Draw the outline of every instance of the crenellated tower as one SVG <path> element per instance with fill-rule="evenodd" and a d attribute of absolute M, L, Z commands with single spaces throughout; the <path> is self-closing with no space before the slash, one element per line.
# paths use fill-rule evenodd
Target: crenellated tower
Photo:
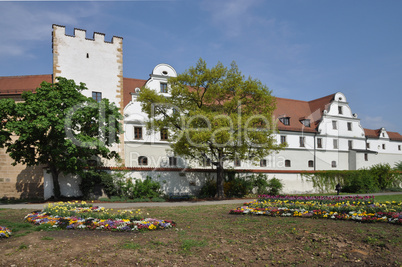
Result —
<path fill-rule="evenodd" d="M 74 35 L 67 35 L 64 26 L 54 24 L 52 38 L 53 60 L 53 80 L 57 77 L 65 77 L 73 80 L 77 83 L 84 82 L 88 90 L 82 93 L 88 97 L 92 97 L 96 99 L 106 98 L 115 103 L 120 109 L 121 114 L 123 114 L 124 103 L 123 100 L 123 38 L 119 37 L 113 36 L 111 42 L 105 41 L 105 34 L 95 32 L 92 39 L 86 38 L 86 31 L 81 29 L 74 29 Z M 124 135 L 120 135 L 120 143 L 116 148 L 122 158 L 124 158 Z"/>

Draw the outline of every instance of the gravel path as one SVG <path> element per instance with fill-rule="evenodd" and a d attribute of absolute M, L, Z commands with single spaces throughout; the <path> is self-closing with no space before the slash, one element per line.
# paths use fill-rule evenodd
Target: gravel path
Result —
<path fill-rule="evenodd" d="M 234 200 L 223 200 L 201 201 L 191 201 L 169 202 L 150 202 L 128 203 L 94 203 L 94 205 L 98 205 L 107 208 L 126 209 L 142 207 L 163 207 L 186 206 L 211 205 L 217 205 L 232 204 L 236 206 L 240 205 L 246 202 L 252 201 L 254 199 L 236 199 Z M 0 204 L 0 208 L 17 209 L 22 209 L 39 210 L 43 208 L 45 204 L 44 203 L 36 204 L 23 203 L 21 204 Z M 402 194 L 402 192 L 390 192 L 386 193 L 381 193 L 361 194 L 357 194 L 360 196 L 395 195 Z M 355 196 L 355 194 L 350 195 L 340 195 L 343 196 Z"/>

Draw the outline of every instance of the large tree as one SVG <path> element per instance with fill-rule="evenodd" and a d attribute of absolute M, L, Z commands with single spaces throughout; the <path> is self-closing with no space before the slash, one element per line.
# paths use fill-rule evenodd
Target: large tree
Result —
<path fill-rule="evenodd" d="M 151 130 L 159 130 L 168 129 L 170 145 L 175 154 L 200 161 L 209 159 L 217 168 L 217 198 L 225 197 L 223 188 L 225 161 L 244 160 L 258 161 L 272 152 L 281 148 L 275 141 L 273 135 L 275 124 L 273 120 L 273 112 L 276 108 L 275 99 L 271 94 L 270 90 L 258 80 L 243 76 L 234 61 L 228 69 L 219 63 L 211 69 L 207 68 L 206 62 L 200 59 L 195 67 L 191 67 L 183 73 L 174 78 L 169 79 L 169 96 L 162 95 L 155 91 L 147 88 L 142 89 L 138 98 L 142 105 L 142 110 L 148 114 L 147 128 Z"/>
<path fill-rule="evenodd" d="M 101 158 L 109 159 L 118 158 L 118 153 L 109 149 L 112 144 L 119 141 L 119 135 L 122 131 L 120 120 L 121 116 L 117 107 L 106 99 L 97 102 L 91 98 L 84 96 L 81 92 L 87 89 L 83 83 L 77 85 L 74 81 L 59 77 L 55 84 L 45 82 L 41 83 L 41 87 L 36 89 L 36 92 L 26 92 L 22 93 L 23 102 L 16 103 L 10 99 L 0 100 L 0 121 L 0 146 L 7 148 L 7 152 L 14 161 L 14 165 L 21 163 L 30 166 L 43 164 L 47 167 L 52 175 L 55 197 L 60 198 L 59 174 L 68 174 L 78 174 L 86 168 L 91 161 Z"/>

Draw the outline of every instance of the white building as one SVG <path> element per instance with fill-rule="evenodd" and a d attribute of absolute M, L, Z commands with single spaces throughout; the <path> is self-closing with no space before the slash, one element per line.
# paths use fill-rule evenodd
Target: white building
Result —
<path fill-rule="evenodd" d="M 85 83 L 89 90 L 85 94 L 96 99 L 107 98 L 119 107 L 124 118 L 123 125 L 125 133 L 121 137 L 121 144 L 112 148 L 120 153 L 126 167 L 139 168 L 145 168 L 149 171 L 155 168 L 181 168 L 188 167 L 190 163 L 171 152 L 167 138 L 169 132 L 146 132 L 145 123 L 147 116 L 141 110 L 141 104 L 135 100 L 143 85 L 169 98 L 168 78 L 177 76 L 175 69 L 167 64 L 159 64 L 153 70 L 148 79 L 123 78 L 123 38 L 114 36 L 110 42 L 105 41 L 105 34 L 95 32 L 92 39 L 86 38 L 86 30 L 74 29 L 74 36 L 66 35 L 64 26 L 53 25 L 52 45 L 53 43 L 53 74 L 6 77 L 0 77 L 0 98 L 11 98 L 21 101 L 21 93 L 28 90 L 33 91 L 39 86 L 41 81 L 53 81 L 59 76 Z M 341 91 L 331 95 L 309 101 L 277 98 L 277 108 L 274 114 L 278 121 L 276 138 L 278 143 L 286 143 L 287 147 L 278 153 L 259 160 L 259 162 L 237 162 L 230 165 L 236 169 L 255 171 L 264 171 L 273 173 L 292 174 L 307 170 L 353 170 L 381 163 L 388 163 L 393 166 L 402 159 L 402 135 L 383 129 L 364 129 L 357 115 L 353 113 L 345 95 Z M 14 184 L 18 182 L 21 173 L 29 169 L 21 166 L 17 171 L 9 172 L 11 161 L 2 149 L 0 165 L 0 183 L 11 191 Z M 191 168 L 207 168 L 191 162 Z M 35 179 L 33 187 L 41 189 L 35 184 L 40 183 L 40 179 Z M 105 162 L 110 166 L 116 166 L 116 162 Z M 16 192 L 8 194 L 18 195 L 18 188 Z M 36 170 L 36 177 L 41 171 Z"/>

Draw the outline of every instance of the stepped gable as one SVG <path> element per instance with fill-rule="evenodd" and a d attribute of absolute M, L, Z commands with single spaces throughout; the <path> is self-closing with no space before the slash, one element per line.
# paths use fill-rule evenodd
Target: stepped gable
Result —
<path fill-rule="evenodd" d="M 310 101 L 304 101 L 291 99 L 281 98 L 276 97 L 276 103 L 277 107 L 274 113 L 275 118 L 288 117 L 291 119 L 289 125 L 285 125 L 279 121 L 277 122 L 278 130 L 290 131 L 305 132 L 315 132 L 318 125 L 321 120 L 323 110 L 326 110 L 326 106 L 334 99 L 335 94 L 334 94 Z M 304 119 L 310 119 L 310 127 L 304 126 L 300 121 Z"/>
<path fill-rule="evenodd" d="M 52 83 L 52 74 L 47 74 L 45 75 L 37 75 L 15 76 L 10 76 L 0 77 L 0 95 L 20 95 L 26 91 L 30 91 L 34 92 L 40 85 L 44 81 Z"/>
<path fill-rule="evenodd" d="M 135 88 L 140 88 L 146 85 L 147 80 L 138 79 L 130 78 L 123 78 L 123 92 L 124 104 L 123 108 L 127 106 L 127 105 L 131 100 L 132 98 L 130 94 L 135 92 Z"/>

